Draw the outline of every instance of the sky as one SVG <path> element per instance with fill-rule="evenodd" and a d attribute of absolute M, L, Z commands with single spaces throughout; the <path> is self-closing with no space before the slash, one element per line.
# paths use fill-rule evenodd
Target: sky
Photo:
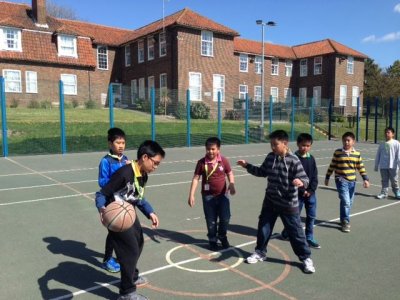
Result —
<path fill-rule="evenodd" d="M 72 9 L 80 20 L 98 24 L 127 29 L 136 29 L 176 12 L 184 8 L 188 8 L 202 15 L 239 32 L 241 37 L 247 39 L 261 41 L 261 26 L 255 24 L 259 18 L 265 22 L 274 21 L 278 26 L 265 28 L 264 40 L 271 43 L 288 46 L 292 46 L 321 40 L 329 38 L 365 54 L 372 59 L 383 69 L 393 64 L 395 60 L 400 60 L 400 0 L 144 0 L 51 0 L 56 4 Z M 31 4 L 31 0 L 5 0 L 11 2 Z"/>

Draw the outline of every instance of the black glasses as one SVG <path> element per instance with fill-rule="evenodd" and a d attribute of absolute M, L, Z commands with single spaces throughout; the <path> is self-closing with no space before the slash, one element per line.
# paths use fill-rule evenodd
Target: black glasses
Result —
<path fill-rule="evenodd" d="M 159 166 L 161 162 L 159 161 L 154 160 L 153 158 L 148 156 L 148 158 L 152 161 L 153 165 L 158 166 Z"/>

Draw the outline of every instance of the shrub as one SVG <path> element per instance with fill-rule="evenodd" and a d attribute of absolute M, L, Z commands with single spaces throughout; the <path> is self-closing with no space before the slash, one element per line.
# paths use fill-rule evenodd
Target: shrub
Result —
<path fill-rule="evenodd" d="M 19 101 L 16 99 L 14 97 L 11 101 L 10 106 L 10 108 L 17 108 L 19 105 Z"/>
<path fill-rule="evenodd" d="M 88 109 L 93 109 L 97 108 L 97 106 L 96 102 L 92 100 L 87 100 L 89 101 L 84 102 L 85 108 Z"/>
<path fill-rule="evenodd" d="M 186 119 L 187 115 L 186 106 L 183 102 L 178 102 L 176 108 L 175 112 L 174 110 L 174 115 L 176 118 L 181 120 Z"/>
<path fill-rule="evenodd" d="M 46 100 L 42 101 L 40 103 L 40 108 L 45 109 L 51 109 L 52 107 L 52 105 L 50 101 Z"/>
<path fill-rule="evenodd" d="M 79 105 L 79 101 L 77 99 L 73 99 L 71 103 L 73 108 L 77 108 Z"/>
<path fill-rule="evenodd" d="M 210 117 L 210 109 L 206 104 L 202 103 L 194 103 L 193 105 L 192 103 L 190 110 L 191 114 L 191 118 L 196 119 L 209 119 Z"/>
<path fill-rule="evenodd" d="M 40 108 L 40 105 L 38 101 L 36 100 L 31 100 L 28 104 L 28 106 L 27 107 L 31 109 L 36 109 Z"/>

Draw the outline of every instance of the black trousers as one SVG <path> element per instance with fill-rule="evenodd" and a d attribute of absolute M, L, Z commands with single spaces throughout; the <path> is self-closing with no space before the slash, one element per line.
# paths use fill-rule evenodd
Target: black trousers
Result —
<path fill-rule="evenodd" d="M 104 262 L 108 261 L 112 256 L 113 255 L 114 247 L 114 243 L 112 237 L 113 236 L 109 233 L 108 232 L 105 244 L 105 253 L 103 261 Z"/>
<path fill-rule="evenodd" d="M 144 241 L 142 229 L 138 218 L 136 218 L 134 225 L 126 231 L 122 232 L 115 232 L 109 231 L 114 243 L 114 248 L 119 264 L 120 262 L 121 271 L 120 294 L 123 295 L 136 291 L 136 287 L 135 282 L 137 280 L 139 272 L 136 267 L 143 248 Z"/>

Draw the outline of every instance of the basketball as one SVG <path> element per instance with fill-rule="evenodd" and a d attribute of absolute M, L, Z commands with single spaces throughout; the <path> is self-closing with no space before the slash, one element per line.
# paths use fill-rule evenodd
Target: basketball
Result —
<path fill-rule="evenodd" d="M 115 232 L 122 232 L 130 228 L 134 224 L 136 216 L 135 210 L 133 206 L 129 203 L 124 201 L 122 203 L 114 201 L 107 205 L 102 215 L 103 219 L 103 225 L 108 229 Z"/>

